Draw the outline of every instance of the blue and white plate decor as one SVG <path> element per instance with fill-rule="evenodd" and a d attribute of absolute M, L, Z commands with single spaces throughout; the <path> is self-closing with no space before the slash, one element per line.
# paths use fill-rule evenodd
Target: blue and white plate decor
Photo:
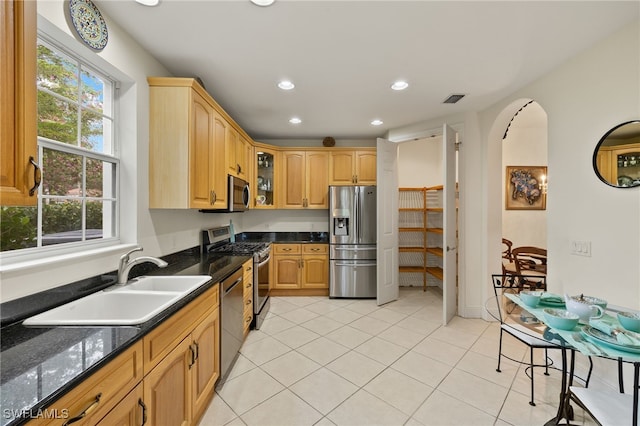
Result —
<path fill-rule="evenodd" d="M 108 40 L 108 31 L 106 23 L 100 11 L 91 0 L 69 0 L 68 4 L 69 10 L 69 15 L 72 26 L 81 41 L 91 48 L 97 51 L 103 50 L 107 44 Z"/>

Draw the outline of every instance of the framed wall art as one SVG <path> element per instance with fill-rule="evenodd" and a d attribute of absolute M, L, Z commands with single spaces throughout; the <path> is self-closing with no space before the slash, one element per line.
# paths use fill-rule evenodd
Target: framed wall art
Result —
<path fill-rule="evenodd" d="M 505 206 L 506 210 L 546 210 L 546 204 L 547 172 L 547 166 L 506 166 L 505 184 L 506 182 L 505 201 Z"/>

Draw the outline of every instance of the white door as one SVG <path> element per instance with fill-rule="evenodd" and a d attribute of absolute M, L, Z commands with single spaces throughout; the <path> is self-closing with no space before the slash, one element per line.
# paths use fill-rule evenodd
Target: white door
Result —
<path fill-rule="evenodd" d="M 399 200 L 398 181 L 398 145 L 387 140 L 378 138 L 377 143 L 377 304 L 381 305 L 397 299 L 399 294 L 398 244 L 398 204 Z"/>
<path fill-rule="evenodd" d="M 457 135 L 456 131 L 444 123 L 443 130 L 443 158 L 444 180 L 443 209 L 444 207 L 443 228 L 443 322 L 445 325 L 457 314 L 457 229 L 456 218 L 457 214 L 456 203 L 456 147 Z"/>

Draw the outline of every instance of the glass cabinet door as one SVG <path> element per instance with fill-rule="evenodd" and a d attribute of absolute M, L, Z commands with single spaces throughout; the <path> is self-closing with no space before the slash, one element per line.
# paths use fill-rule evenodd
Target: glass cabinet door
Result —
<path fill-rule="evenodd" d="M 275 195 L 274 197 L 276 181 L 275 168 L 276 154 L 275 152 L 258 147 L 256 147 L 256 162 L 257 168 L 255 190 L 255 208 L 275 208 Z"/>

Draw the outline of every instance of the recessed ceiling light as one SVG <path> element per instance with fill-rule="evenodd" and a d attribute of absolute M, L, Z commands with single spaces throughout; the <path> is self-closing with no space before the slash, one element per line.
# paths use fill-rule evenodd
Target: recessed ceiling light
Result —
<path fill-rule="evenodd" d="M 376 120 L 371 121 L 371 124 L 375 126 L 378 126 L 383 124 L 383 121 L 378 119 L 374 119 Z"/>
<path fill-rule="evenodd" d="M 294 117 L 289 120 L 289 122 L 292 124 L 299 124 L 303 121 L 301 119 L 297 117 Z"/>
<path fill-rule="evenodd" d="M 160 0 L 134 0 L 138 3 L 142 5 L 151 7 L 156 6 L 159 4 Z"/>
<path fill-rule="evenodd" d="M 264 7 L 272 5 L 274 2 L 274 0 L 250 0 L 252 3 L 258 6 Z"/>
<path fill-rule="evenodd" d="M 294 88 L 295 86 L 292 82 L 287 80 L 283 80 L 278 83 L 278 87 L 282 89 L 283 90 L 290 90 Z"/>
<path fill-rule="evenodd" d="M 397 91 L 406 89 L 408 87 L 408 83 L 405 81 L 397 81 L 393 83 L 391 87 L 393 90 L 397 90 Z"/>

